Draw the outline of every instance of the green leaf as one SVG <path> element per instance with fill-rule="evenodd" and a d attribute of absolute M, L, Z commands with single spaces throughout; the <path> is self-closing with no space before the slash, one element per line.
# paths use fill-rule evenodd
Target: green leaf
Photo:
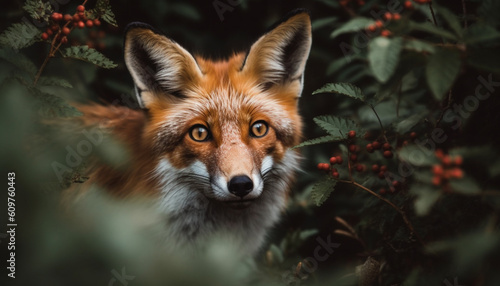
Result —
<path fill-rule="evenodd" d="M 430 43 L 423 41 L 413 39 L 409 39 L 404 41 L 404 49 L 419 52 L 423 52 L 434 53 L 435 51 L 435 47 Z"/>
<path fill-rule="evenodd" d="M 500 38 L 500 32 L 494 28 L 488 25 L 480 24 L 475 24 L 468 28 L 464 36 L 464 39 L 465 43 L 470 44 L 476 44 L 482 42 L 496 39 Z"/>
<path fill-rule="evenodd" d="M 365 98 L 364 94 L 360 88 L 352 84 L 348 83 L 328 83 L 319 89 L 314 91 L 312 94 L 314 95 L 322 93 L 329 93 L 340 94 L 348 96 L 354 99 L 360 100 L 360 101 L 364 102 Z"/>
<path fill-rule="evenodd" d="M 26 0 L 25 4 L 23 8 L 34 20 L 41 21 L 48 23 L 51 15 L 54 11 L 52 6 L 49 1 L 45 2 L 41 0 Z"/>
<path fill-rule="evenodd" d="M 451 40 L 457 40 L 457 37 L 451 33 L 441 28 L 437 27 L 431 23 L 427 22 L 420 23 L 411 21 L 410 24 L 410 30 L 425 32 Z"/>
<path fill-rule="evenodd" d="M 459 73 L 461 64 L 460 56 L 457 51 L 440 49 L 429 58 L 426 68 L 426 76 L 428 84 L 435 98 L 440 101 L 442 100 L 445 93 L 449 91 Z"/>
<path fill-rule="evenodd" d="M 304 230 L 300 232 L 299 237 L 299 238 L 301 241 L 305 241 L 306 240 L 312 236 L 316 235 L 318 232 L 318 230 L 316 229 L 307 229 L 309 230 Z"/>
<path fill-rule="evenodd" d="M 326 178 L 316 183 L 313 187 L 313 189 L 311 193 L 311 197 L 315 204 L 318 206 L 322 205 L 327 199 L 334 190 L 334 189 L 336 185 L 337 181 L 331 178 Z"/>
<path fill-rule="evenodd" d="M 402 46 L 402 39 L 400 38 L 389 39 L 384 37 L 377 37 L 370 42 L 369 45 L 368 59 L 370 63 L 370 67 L 372 72 L 374 76 L 378 81 L 383 83 L 387 82 L 394 72 L 397 66 L 399 61 L 399 57 Z"/>
<path fill-rule="evenodd" d="M 416 214 L 420 216 L 424 216 L 428 214 L 434 204 L 437 202 L 441 195 L 441 192 L 428 186 L 423 186 L 414 184 L 409 192 L 417 196 L 414 205 Z"/>
<path fill-rule="evenodd" d="M 62 51 L 63 57 L 73 58 L 85 61 L 87 61 L 103 68 L 109 69 L 117 67 L 117 64 L 113 63 L 112 61 L 96 50 L 88 47 L 89 46 L 73 46 Z"/>
<path fill-rule="evenodd" d="M 330 115 L 325 116 L 318 116 L 313 119 L 315 123 L 328 133 L 333 136 L 334 140 L 342 140 L 347 138 L 347 133 L 351 130 L 355 130 L 358 136 L 362 136 L 365 132 L 352 120 L 343 118 Z"/>
<path fill-rule="evenodd" d="M 53 77 L 41 77 L 38 79 L 37 86 L 55 86 L 67 88 L 72 88 L 73 86 L 66 80 L 61 78 Z"/>
<path fill-rule="evenodd" d="M 113 12 L 111 9 L 110 1 L 108 0 L 98 0 L 96 4 L 95 9 L 91 10 L 92 15 L 93 14 L 95 13 L 95 17 L 97 17 L 116 27 L 118 26 Z"/>
<path fill-rule="evenodd" d="M 399 150 L 398 155 L 400 159 L 409 163 L 413 166 L 419 167 L 426 166 L 431 166 L 434 164 L 438 163 L 437 159 L 432 151 L 431 151 L 424 146 L 414 145 L 408 145 Z"/>
<path fill-rule="evenodd" d="M 364 30 L 367 26 L 376 22 L 372 19 L 362 17 L 358 17 L 352 19 L 334 31 L 332 33 L 329 37 L 334 38 L 342 34 Z"/>
<path fill-rule="evenodd" d="M 466 195 L 470 195 L 479 194 L 481 190 L 479 186 L 473 179 L 469 177 L 466 177 L 462 179 L 454 179 L 450 180 L 450 185 L 453 190 L 453 191 Z"/>
<path fill-rule="evenodd" d="M 313 31 L 317 30 L 330 25 L 336 22 L 339 19 L 336 17 L 327 17 L 323 18 L 317 19 L 312 22 L 312 27 Z"/>
<path fill-rule="evenodd" d="M 403 133 L 407 132 L 416 125 L 421 122 L 421 121 L 428 113 L 428 111 L 423 111 L 411 115 L 411 116 L 405 119 L 400 121 L 396 126 L 396 131 L 399 133 Z"/>
<path fill-rule="evenodd" d="M 4 48 L 6 49 L 0 49 L 0 59 L 2 59 L 12 64 L 21 70 L 26 72 L 33 77 L 37 71 L 37 69 L 34 63 L 23 54 L 18 51 L 8 48 Z"/>
<path fill-rule="evenodd" d="M 452 12 L 446 8 L 442 6 L 438 6 L 436 3 L 432 3 L 435 8 L 438 14 L 447 22 L 449 26 L 458 36 L 462 36 L 463 30 L 460 23 L 459 19 L 456 14 Z"/>
<path fill-rule="evenodd" d="M 315 145 L 325 143 L 336 142 L 340 140 L 335 136 L 328 135 L 330 136 L 325 136 L 308 140 L 303 142 L 298 145 L 295 146 L 291 149 L 300 148 L 306 146 Z"/>
<path fill-rule="evenodd" d="M 36 88 L 30 88 L 35 93 L 37 102 L 36 103 L 36 107 L 40 115 L 47 118 L 71 117 L 76 116 L 81 114 L 77 109 L 70 105 L 63 99 L 55 95 L 43 92 Z"/>
<path fill-rule="evenodd" d="M 275 258 L 278 263 L 282 263 L 284 260 L 284 258 L 283 253 L 279 247 L 274 244 L 271 244 L 269 249 L 272 254 L 272 257 Z"/>
<path fill-rule="evenodd" d="M 0 36 L 0 46 L 5 46 L 10 47 L 17 50 L 23 48 L 27 47 L 31 45 L 39 39 L 41 34 L 39 30 L 32 24 L 27 22 L 21 23 L 16 23 L 12 25 L 3 32 Z"/>

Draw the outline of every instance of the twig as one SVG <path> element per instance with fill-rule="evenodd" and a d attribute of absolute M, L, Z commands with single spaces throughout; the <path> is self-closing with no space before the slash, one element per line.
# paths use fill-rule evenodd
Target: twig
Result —
<path fill-rule="evenodd" d="M 386 132 L 384 127 L 379 116 L 374 107 L 372 104 L 369 104 L 370 107 L 376 116 L 380 125 L 381 129 L 383 133 L 383 136 L 385 140 L 385 142 L 389 142 L 387 137 L 386 136 Z"/>
<path fill-rule="evenodd" d="M 412 234 L 414 234 L 416 238 L 422 246 L 423 244 L 424 246 L 424 242 L 417 232 L 415 230 L 413 226 L 403 210 L 402 210 L 390 201 L 371 190 L 360 184 L 354 181 L 350 181 L 337 179 L 338 182 L 340 182 L 353 185 L 366 191 L 379 199 L 383 201 L 397 211 L 402 217 L 406 225 Z"/>
<path fill-rule="evenodd" d="M 467 29 L 468 28 L 467 15 L 465 0 L 462 0 L 463 18 L 464 16 L 464 29 Z"/>
<path fill-rule="evenodd" d="M 433 7 L 432 6 L 432 1 L 430 1 L 429 4 L 429 6 L 433 20 L 433 21 L 434 24 L 437 28 L 438 26 L 436 18 Z M 445 41 L 443 37 L 441 37 L 441 39 L 444 45 Z"/>

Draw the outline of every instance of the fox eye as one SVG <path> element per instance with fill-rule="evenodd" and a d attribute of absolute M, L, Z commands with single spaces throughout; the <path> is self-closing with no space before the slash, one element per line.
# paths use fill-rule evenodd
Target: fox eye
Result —
<path fill-rule="evenodd" d="M 253 124 L 252 125 L 250 131 L 251 136 L 258 138 L 264 137 L 267 133 L 269 128 L 267 123 L 266 122 L 261 120 L 262 121 L 258 121 Z"/>
<path fill-rule="evenodd" d="M 210 138 L 210 133 L 207 127 L 204 126 L 200 124 L 199 124 L 192 126 L 189 132 L 189 135 L 191 139 L 197 142 L 204 142 L 209 140 Z"/>

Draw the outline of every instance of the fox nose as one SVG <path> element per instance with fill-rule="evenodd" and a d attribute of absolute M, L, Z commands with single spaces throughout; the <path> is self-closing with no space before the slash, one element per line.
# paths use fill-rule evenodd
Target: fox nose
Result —
<path fill-rule="evenodd" d="M 252 191 L 253 189 L 253 183 L 251 179 L 247 176 L 246 175 L 242 175 L 240 176 L 236 176 L 231 179 L 228 184 L 228 188 L 231 193 L 242 198 Z"/>

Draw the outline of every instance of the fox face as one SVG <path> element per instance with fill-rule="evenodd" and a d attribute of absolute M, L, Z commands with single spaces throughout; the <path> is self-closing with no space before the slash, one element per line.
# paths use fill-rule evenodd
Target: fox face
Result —
<path fill-rule="evenodd" d="M 285 205 L 287 193 L 298 165 L 299 155 L 291 147 L 299 143 L 302 125 L 297 103 L 302 91 L 304 70 L 311 46 L 311 24 L 309 14 L 302 10 L 296 10 L 256 41 L 247 52 L 235 54 L 227 60 L 213 61 L 194 56 L 178 44 L 147 25 L 133 22 L 127 29 L 125 40 L 125 62 L 135 84 L 137 99 L 143 111 L 115 107 L 89 106 L 80 108 L 87 124 L 98 122 L 108 127 L 117 137 L 128 145 L 132 155 L 125 170 L 96 169 L 90 181 L 108 187 L 121 194 L 131 195 L 142 191 L 156 196 L 160 210 L 167 215 L 169 232 L 165 235 L 174 241 L 173 248 L 186 244 L 196 244 L 215 232 L 226 232 L 239 246 L 242 253 L 253 254 L 258 250 L 264 239 L 266 232 L 278 219 Z"/>
<path fill-rule="evenodd" d="M 297 102 L 302 90 L 304 69 L 311 43 L 311 32 L 309 15 L 301 11 L 291 15 L 282 23 L 256 41 L 247 53 L 237 54 L 225 61 L 212 61 L 193 56 L 178 44 L 143 24 L 135 23 L 130 25 L 126 34 L 125 47 L 126 63 L 136 85 L 138 99 L 150 116 L 150 124 L 146 127 L 143 139 L 161 159 L 155 171 L 158 177 L 166 177 L 169 169 L 185 170 L 193 181 L 198 181 L 202 192 L 207 198 L 237 206 L 243 206 L 258 198 L 264 190 L 266 176 L 271 176 L 275 163 L 286 162 L 292 156 L 287 153 L 290 147 L 297 144 L 301 135 L 301 120 L 298 114 Z"/>

